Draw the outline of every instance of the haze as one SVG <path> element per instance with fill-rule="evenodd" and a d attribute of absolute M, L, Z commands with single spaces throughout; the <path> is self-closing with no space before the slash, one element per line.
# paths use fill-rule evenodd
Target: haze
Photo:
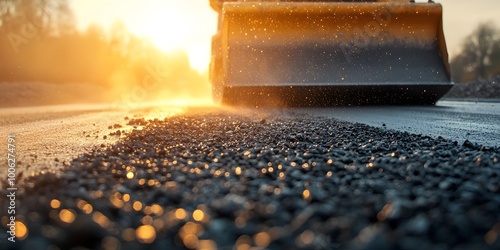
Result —
<path fill-rule="evenodd" d="M 73 0 L 71 3 L 76 15 L 79 27 L 83 29 L 93 23 L 109 28 L 117 20 L 121 20 L 129 29 L 133 33 L 140 37 L 151 39 L 156 46 L 165 52 L 181 49 L 188 53 L 191 65 L 199 71 L 207 71 L 210 55 L 210 46 L 211 36 L 216 32 L 216 22 L 217 14 L 210 8 L 208 0 L 187 0 L 181 1 L 169 0 L 122 1 L 118 0 Z M 478 24 L 482 22 L 492 21 L 498 25 L 500 21 L 498 13 L 500 9 L 500 1 L 496 0 L 438 0 L 444 7 L 444 25 L 449 51 L 452 57 L 459 52 L 459 48 L 464 37 L 471 33 Z"/>

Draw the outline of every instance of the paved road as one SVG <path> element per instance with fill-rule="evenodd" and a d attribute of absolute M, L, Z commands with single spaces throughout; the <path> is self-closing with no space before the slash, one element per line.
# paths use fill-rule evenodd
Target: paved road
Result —
<path fill-rule="evenodd" d="M 122 125 L 121 130 L 130 130 L 132 126 L 126 126 L 127 121 L 123 117 L 144 117 L 145 119 L 158 118 L 162 119 L 167 116 L 184 112 L 194 112 L 194 108 L 185 109 L 181 108 L 142 106 L 127 110 L 119 109 L 113 109 L 105 105 L 71 105 L 67 106 L 59 106 L 24 108 L 0 108 L 0 121 L 1 137 L 6 138 L 7 134 L 16 134 L 18 170 L 28 174 L 45 170 L 57 171 L 63 168 L 75 157 L 97 146 L 116 142 L 120 136 L 109 136 L 118 128 L 107 128 L 116 124 Z M 255 110 L 241 110 L 227 109 L 228 115 L 233 112 L 262 117 L 280 115 L 285 115 L 289 117 L 308 115 L 323 117 L 332 117 L 343 120 L 357 122 L 384 128 L 434 136 L 440 136 L 461 142 L 467 140 L 489 146 L 500 146 L 500 103 L 450 102 L 446 101 L 432 107 L 399 107 L 315 108 Z M 6 161 L 6 147 L 1 147 L 0 154 L 0 161 Z M 223 108 L 215 107 L 211 108 L 203 108 L 203 112 Z M 5 173 L 0 173 L 2 180 Z"/>
<path fill-rule="evenodd" d="M 500 241 L 497 237 L 500 201 L 500 148 L 482 151 L 474 147 L 464 147 L 442 139 L 427 139 L 420 141 L 422 137 L 395 131 L 381 134 L 381 129 L 359 124 L 350 125 L 331 118 L 322 119 L 316 116 L 375 117 L 367 120 L 379 126 L 376 117 L 390 128 L 404 122 L 406 131 L 415 127 L 424 132 L 433 131 L 440 134 L 463 127 L 482 130 L 483 138 L 496 135 L 491 132 L 496 117 L 494 104 L 469 106 L 459 103 L 441 104 L 435 107 L 328 109 L 239 109 L 211 107 L 177 109 L 162 105 L 141 110 L 87 109 L 60 111 L 55 106 L 53 112 L 23 114 L 22 109 L 10 114 L 0 128 L 17 133 L 19 154 L 61 153 L 71 154 L 70 147 L 88 154 L 66 163 L 58 178 L 51 174 L 41 175 L 17 185 L 26 195 L 19 196 L 16 214 L 24 216 L 16 231 L 21 239 L 17 248 L 28 249 L 34 245 L 44 248 L 55 246 L 61 249 L 116 246 L 126 249 L 226 248 L 257 246 L 261 249 L 327 249 L 332 246 L 343 249 L 500 249 Z M 115 124 L 130 134 L 112 135 Z M 58 170 L 54 161 L 51 154 L 46 165 Z M 40 157 L 27 158 L 40 167 Z M 7 207 L 7 199 L 0 199 L 0 207 Z M 7 238 L 7 230 L 0 231 L 0 238 Z M 97 145 L 98 149 L 88 150 L 85 145 Z M 142 128 L 129 131 L 134 125 Z M 122 138 L 119 146 L 114 141 Z M 46 235 L 47 227 L 53 233 Z"/>
<path fill-rule="evenodd" d="M 113 144 L 119 139 L 120 135 L 109 135 L 117 130 L 124 131 L 129 131 L 134 128 L 128 125 L 124 117 L 143 117 L 147 119 L 166 117 L 181 112 L 182 108 L 171 108 L 159 110 L 147 105 L 135 106 L 129 109 L 121 109 L 115 108 L 110 105 L 97 105 L 61 105 L 36 107 L 0 108 L 0 138 L 4 143 L 0 149 L 0 162 L 7 162 L 7 135 L 16 135 L 15 145 L 16 149 L 17 173 L 21 173 L 25 176 L 43 171 L 59 171 L 69 164 L 74 158 L 90 150 L 103 144 Z M 3 170 L 0 174 L 0 180 L 4 179 L 7 173 Z"/>
<path fill-rule="evenodd" d="M 441 101 L 436 106 L 414 107 L 368 107 L 296 109 L 296 113 L 327 117 L 333 117 L 338 119 L 366 124 L 389 129 L 433 136 L 440 136 L 460 142 L 467 140 L 484 145 L 491 146 L 500 146 L 500 103 L 490 102 L 465 102 Z"/>

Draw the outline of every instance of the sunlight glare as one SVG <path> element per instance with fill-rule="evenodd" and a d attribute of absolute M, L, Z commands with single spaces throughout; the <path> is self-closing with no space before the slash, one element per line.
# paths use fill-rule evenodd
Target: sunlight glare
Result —
<path fill-rule="evenodd" d="M 108 29 L 118 20 L 124 23 L 129 30 L 140 37 L 148 39 L 161 50 L 167 53 L 174 51 L 183 50 L 188 54 L 191 66 L 200 72 L 204 72 L 208 70 L 208 66 L 210 59 L 211 36 L 215 34 L 217 29 L 217 13 L 210 8 L 208 0 L 192 0 L 186 1 L 162 0 L 133 1 L 125 3 L 119 0 L 74 0 L 71 3 L 75 11 L 81 30 L 93 23 L 98 23 Z"/>

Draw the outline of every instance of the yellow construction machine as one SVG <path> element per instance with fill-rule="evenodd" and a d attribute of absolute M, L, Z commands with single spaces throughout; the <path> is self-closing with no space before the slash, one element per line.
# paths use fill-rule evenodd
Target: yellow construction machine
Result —
<path fill-rule="evenodd" d="M 301 0 L 275 1 L 269 0 L 211 0 L 210 4 L 218 13 L 218 32 L 212 38 L 212 54 L 210 70 L 214 99 L 218 102 L 231 105 L 269 106 L 384 105 L 433 105 L 452 87 L 448 57 L 442 22 L 442 6 L 431 1 L 423 3 L 406 0 L 339 1 Z"/>

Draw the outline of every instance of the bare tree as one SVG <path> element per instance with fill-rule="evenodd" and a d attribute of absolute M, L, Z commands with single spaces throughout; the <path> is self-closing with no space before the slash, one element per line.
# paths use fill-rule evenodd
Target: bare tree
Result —
<path fill-rule="evenodd" d="M 0 1 L 0 19 L 1 19 L 6 15 L 10 14 L 12 12 L 16 2 L 14 1 Z"/>
<path fill-rule="evenodd" d="M 46 36 L 66 34 L 73 32 L 76 30 L 75 20 L 67 0 L 11 0 L 7 1 L 0 1 L 0 30 L 6 33 L 19 31 L 28 25 L 32 26 L 32 29 L 36 29 L 38 35 Z"/>
<path fill-rule="evenodd" d="M 496 27 L 491 23 L 481 23 L 472 34 L 468 36 L 463 44 L 462 53 L 459 57 L 465 65 L 465 69 L 474 74 L 478 78 L 486 79 L 490 77 L 490 67 L 494 59 L 494 54 L 497 50 L 495 48 L 500 40 L 498 35 L 499 33 Z"/>
<path fill-rule="evenodd" d="M 490 74 L 493 76 L 499 76 L 500 74 L 500 39 L 499 37 L 495 43 L 495 47 L 494 45 L 490 63 L 490 69 L 491 67 Z M 498 36 L 500 36 L 500 34 L 497 33 Z"/>

